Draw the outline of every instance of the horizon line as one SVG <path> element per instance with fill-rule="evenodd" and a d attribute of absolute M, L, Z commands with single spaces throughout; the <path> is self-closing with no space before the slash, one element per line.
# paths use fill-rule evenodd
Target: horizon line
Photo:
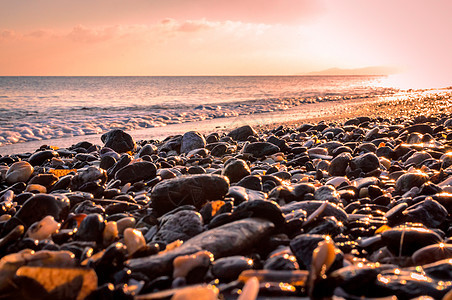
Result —
<path fill-rule="evenodd" d="M 220 75 L 216 74 L 212 75 L 207 74 L 201 75 L 1 75 L 0 73 L 0 77 L 277 77 L 275 76 L 282 77 L 316 77 L 339 76 L 349 77 L 368 76 L 389 76 L 393 74 L 310 74 L 306 74 L 251 74 L 229 75 L 231 74 Z"/>

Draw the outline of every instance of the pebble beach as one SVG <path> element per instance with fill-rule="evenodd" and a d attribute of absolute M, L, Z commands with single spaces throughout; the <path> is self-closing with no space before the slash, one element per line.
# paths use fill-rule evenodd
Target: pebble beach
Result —
<path fill-rule="evenodd" d="M 252 114 L 244 114 L 250 108 L 237 106 L 235 119 L 223 118 L 211 123 L 188 123 L 174 131 L 155 133 L 152 128 L 140 132 L 112 127 L 90 136 L 76 136 L 59 144 L 57 140 L 35 141 L 30 147 L 21 148 L 21 143 L 0 147 L 0 299 L 368 299 L 452 299 L 452 90 L 443 89 L 410 91 L 383 96 L 310 103 L 283 103 L 267 111 L 255 106 Z M 194 112 L 213 114 L 216 110 L 210 106 L 193 108 Z"/>

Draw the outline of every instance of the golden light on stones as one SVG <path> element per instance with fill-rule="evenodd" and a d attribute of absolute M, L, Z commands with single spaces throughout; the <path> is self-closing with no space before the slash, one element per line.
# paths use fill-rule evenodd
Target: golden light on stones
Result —
<path fill-rule="evenodd" d="M 417 273 L 411 272 L 410 275 L 411 278 L 415 280 L 422 281 L 430 281 L 430 279 L 424 275 Z"/>
<path fill-rule="evenodd" d="M 77 169 L 50 169 L 48 172 L 51 174 L 53 174 L 58 177 L 61 177 L 66 175 L 72 172 L 77 172 Z"/>
<path fill-rule="evenodd" d="M 92 269 L 68 268 L 59 268 L 31 267 L 25 266 L 20 268 L 16 271 L 16 275 L 30 278 L 39 283 L 51 297 L 59 299 L 74 299 L 74 292 L 77 300 L 82 300 L 97 288 L 97 277 L 96 272 Z"/>
<path fill-rule="evenodd" d="M 182 277 L 186 277 L 191 270 L 198 267 L 208 267 L 214 259 L 214 257 L 212 253 L 208 251 L 200 251 L 192 255 L 179 256 L 174 259 L 173 264 L 174 269 L 173 274 L 173 278 Z"/>
<path fill-rule="evenodd" d="M 385 284 L 388 284 L 390 281 L 390 279 L 380 274 L 377 275 L 377 280 Z"/>
<path fill-rule="evenodd" d="M 31 238 L 37 240 L 43 240 L 48 239 L 52 236 L 51 235 L 58 232 L 61 226 L 61 224 L 55 221 L 54 217 L 52 216 L 47 216 L 40 221 L 39 221 L 31 225 L 27 231 L 26 235 Z"/>
<path fill-rule="evenodd" d="M 335 255 L 336 250 L 333 242 L 330 237 L 327 237 L 325 241 L 320 242 L 318 246 L 314 251 L 312 255 L 312 259 L 311 272 L 320 276 L 324 276 L 326 272 L 331 266 L 334 261 L 336 254 Z"/>
<path fill-rule="evenodd" d="M 126 228 L 124 231 L 124 241 L 127 247 L 127 252 L 128 250 L 129 255 L 131 255 L 142 248 L 146 246 L 146 242 L 141 231 L 131 228 Z"/>
<path fill-rule="evenodd" d="M 239 297 L 238 296 L 238 300 L 252 300 L 256 299 L 259 291 L 259 281 L 257 277 L 250 277 L 246 282 Z"/>
<path fill-rule="evenodd" d="M 11 165 L 6 173 L 5 178 L 8 183 L 13 184 L 19 182 L 26 182 L 31 176 L 34 170 L 34 169 L 31 165 L 31 164 L 25 161 L 19 161 L 17 162 L 16 162 Z"/>

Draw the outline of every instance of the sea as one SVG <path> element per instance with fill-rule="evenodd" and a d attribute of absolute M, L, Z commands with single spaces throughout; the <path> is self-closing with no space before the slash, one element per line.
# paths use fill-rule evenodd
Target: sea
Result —
<path fill-rule="evenodd" d="M 396 88 L 382 84 L 387 76 L 161 76 L 149 77 L 0 77 L 0 154 L 2 154 L 2 146 L 20 143 L 93 135 L 98 135 L 116 128 L 130 131 L 207 120 L 218 120 L 226 118 L 260 114 L 268 112 L 287 112 L 292 108 L 306 103 L 310 103 L 378 96 L 397 92 Z"/>

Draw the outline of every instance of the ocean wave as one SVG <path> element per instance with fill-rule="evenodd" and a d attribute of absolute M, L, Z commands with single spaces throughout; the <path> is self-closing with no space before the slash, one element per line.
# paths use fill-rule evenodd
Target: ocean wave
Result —
<path fill-rule="evenodd" d="M 90 107 L 84 106 L 68 108 L 63 108 L 46 112 L 38 111 L 16 111 L 15 118 L 3 118 L 0 122 L 0 146 L 8 144 L 37 140 L 97 134 L 103 133 L 112 129 L 133 130 L 150 128 L 182 123 L 249 115 L 256 115 L 271 112 L 285 111 L 303 104 L 332 101 L 346 101 L 352 99 L 373 97 L 382 93 L 366 93 L 353 95 L 332 94 L 320 96 L 306 97 L 298 97 L 258 99 L 215 104 L 181 105 L 150 105 L 118 107 Z M 0 116 L 5 115 L 11 116 L 10 112 L 0 112 Z M 389 94 L 388 90 L 382 94 Z"/>

